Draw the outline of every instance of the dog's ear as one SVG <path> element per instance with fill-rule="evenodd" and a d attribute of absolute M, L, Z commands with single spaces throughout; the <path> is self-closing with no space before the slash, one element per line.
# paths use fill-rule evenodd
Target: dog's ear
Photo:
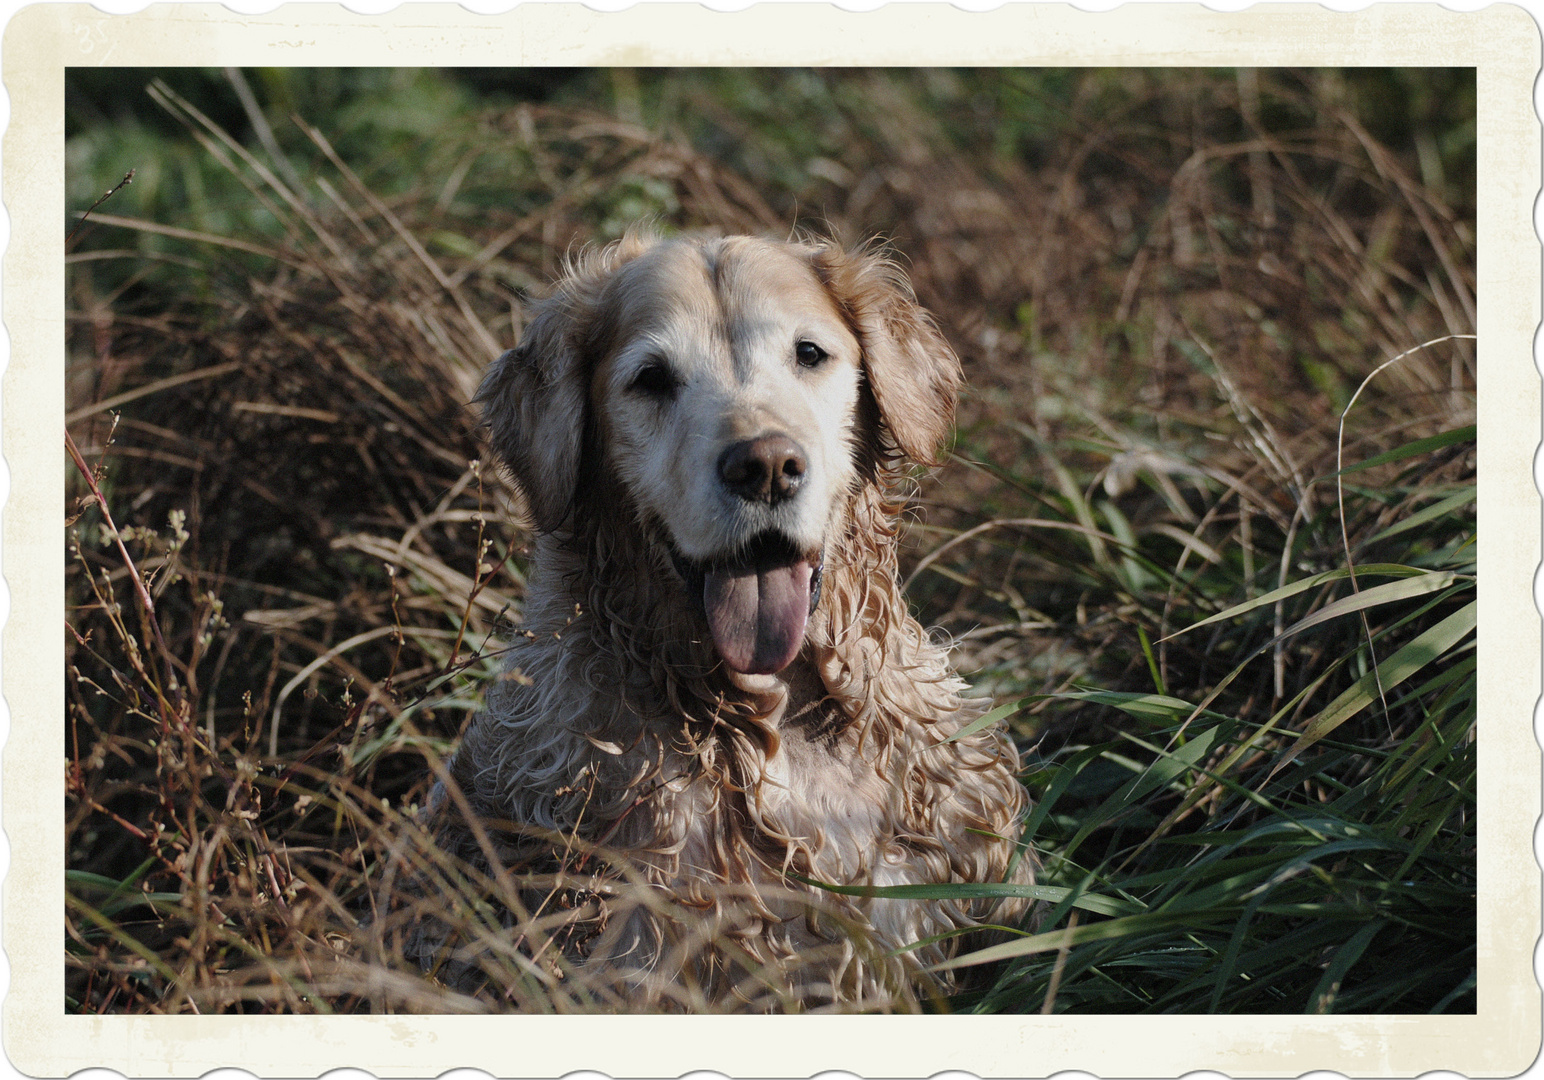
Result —
<path fill-rule="evenodd" d="M 898 448 L 917 463 L 937 464 L 939 447 L 952 428 L 956 395 L 963 380 L 960 362 L 930 316 L 916 300 L 905 274 L 889 259 L 870 251 L 845 252 L 833 245 L 821 245 L 812 258 L 816 270 L 849 319 L 861 340 L 863 368 L 883 425 Z"/>
<path fill-rule="evenodd" d="M 503 353 L 487 370 L 477 395 L 493 449 L 508 465 L 524 493 L 539 532 L 559 530 L 574 509 L 580 483 L 589 408 L 588 389 L 593 357 L 598 345 L 595 332 L 605 287 L 614 272 L 658 241 L 647 229 L 636 229 L 606 247 L 586 251 L 566 267 L 566 273 L 550 297 L 542 301 L 516 348 Z"/>
<path fill-rule="evenodd" d="M 559 528 L 570 512 L 577 489 L 587 406 L 587 389 L 572 316 L 562 305 L 549 302 L 528 328 L 518 347 L 502 354 L 487 370 L 477 396 L 493 449 L 509 467 L 524 494 L 538 531 L 551 532 Z"/>

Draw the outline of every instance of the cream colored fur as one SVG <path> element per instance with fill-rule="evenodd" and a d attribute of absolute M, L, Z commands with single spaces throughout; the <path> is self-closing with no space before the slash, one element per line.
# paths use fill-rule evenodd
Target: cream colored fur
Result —
<path fill-rule="evenodd" d="M 480 397 L 495 448 L 513 470 L 537 526 L 523 629 L 451 765 L 451 778 L 479 819 L 509 823 L 494 854 L 514 868 L 567 869 L 600 913 L 567 949 L 579 971 L 612 979 L 627 1007 L 780 1009 L 904 1005 L 949 983 L 920 971 L 958 951 L 958 935 L 899 955 L 893 951 L 956 928 L 1022 920 L 1027 901 L 927 901 L 834 895 L 799 879 L 854 886 L 1033 880 L 1033 856 L 1017 857 L 1015 839 L 1025 803 L 1013 747 L 1000 727 L 948 740 L 983 711 L 909 612 L 897 586 L 896 531 L 910 461 L 928 462 L 951 426 L 959 363 L 892 263 L 818 242 L 783 243 L 747 238 L 666 241 L 634 236 L 580 259 L 538 310 L 520 345 L 489 368 Z M 709 560 L 774 529 L 823 562 L 821 591 L 796 659 L 775 674 L 741 675 L 721 661 L 677 560 Z M 715 465 L 727 444 L 772 430 L 791 434 L 808 458 L 798 495 L 773 506 L 726 497 Z M 442 844 L 476 862 L 489 857 L 442 789 L 434 810 Z M 640 370 L 663 363 L 677 383 L 671 393 L 640 391 Z M 816 367 L 795 362 L 795 342 L 814 341 L 826 355 Z M 616 853 L 608 860 L 575 857 L 592 844 Z M 627 877 L 645 885 L 625 899 Z"/>

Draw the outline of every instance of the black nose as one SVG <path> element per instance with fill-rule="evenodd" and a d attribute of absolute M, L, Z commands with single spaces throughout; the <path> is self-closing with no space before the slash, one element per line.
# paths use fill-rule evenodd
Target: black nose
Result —
<path fill-rule="evenodd" d="M 775 504 L 793 496 L 803 482 L 807 469 L 807 458 L 802 448 L 786 435 L 773 434 L 732 444 L 720 457 L 718 463 L 719 474 L 726 488 L 745 501 Z"/>

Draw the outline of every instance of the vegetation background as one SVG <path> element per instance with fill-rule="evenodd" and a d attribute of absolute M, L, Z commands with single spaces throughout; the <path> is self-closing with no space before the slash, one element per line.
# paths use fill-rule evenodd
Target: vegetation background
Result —
<path fill-rule="evenodd" d="M 1475 89 L 1473 70 L 93 69 L 67 74 L 69 447 L 66 1007 L 72 1012 L 459 1011 L 619 1007 L 571 972 L 514 948 L 487 900 L 496 887 L 444 864 L 415 834 L 411 818 L 520 619 L 527 532 L 518 496 L 484 457 L 470 397 L 484 363 L 517 340 L 529 304 L 577 245 L 614 239 L 628 224 L 784 235 L 795 226 L 891 244 L 964 360 L 968 379 L 953 456 L 922 488 L 902 570 L 918 617 L 955 639 L 957 664 L 1019 738 L 1036 807 L 1024 833 L 1044 857 L 1045 924 L 959 962 L 984 969 L 978 986 L 929 1007 L 960 1011 L 1431 1012 L 1475 1009 L 1474 413 Z M 455 994 L 402 961 L 392 893 L 402 860 L 442 882 L 446 912 L 505 950 L 490 995 Z"/>

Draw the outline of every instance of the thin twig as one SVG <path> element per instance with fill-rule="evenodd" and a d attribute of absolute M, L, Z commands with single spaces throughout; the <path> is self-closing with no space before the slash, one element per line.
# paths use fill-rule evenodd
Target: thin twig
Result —
<path fill-rule="evenodd" d="M 121 555 L 166 669 L 167 686 L 174 691 L 178 684 L 170 660 L 170 652 L 163 638 L 156 615 L 154 602 L 124 543 L 120 532 L 113 521 L 105 498 L 92 471 L 85 461 L 67 429 L 65 435 L 66 446 L 77 468 L 90 488 Z M 160 687 L 154 687 L 163 710 L 170 710 L 171 715 L 176 715 L 176 710 L 171 709 Z"/>
<path fill-rule="evenodd" d="M 337 644 L 302 668 L 281 690 L 273 709 L 268 752 L 271 759 L 278 756 L 278 732 L 284 704 L 296 688 L 315 672 L 345 652 L 357 646 L 385 635 L 400 632 L 395 624 L 377 627 L 353 636 Z"/>
<path fill-rule="evenodd" d="M 120 182 L 93 203 L 81 216 L 80 220 L 76 225 L 67 235 L 65 243 L 66 250 L 69 250 L 70 243 L 77 233 L 85 224 L 91 213 L 120 190 L 132 182 L 136 169 L 130 169 Z"/>

